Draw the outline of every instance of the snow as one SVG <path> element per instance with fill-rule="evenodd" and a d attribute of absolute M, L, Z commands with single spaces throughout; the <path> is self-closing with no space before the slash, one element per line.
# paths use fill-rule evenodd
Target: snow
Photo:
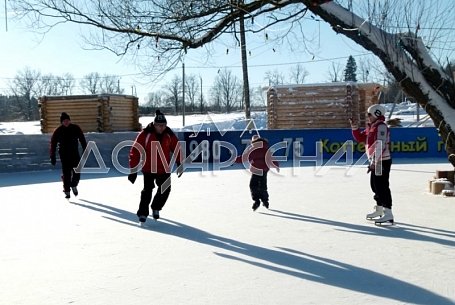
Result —
<path fill-rule="evenodd" d="M 220 114 L 212 113 L 200 115 L 185 115 L 185 126 L 183 126 L 183 120 L 182 116 L 165 115 L 169 125 L 175 131 L 187 131 L 191 132 L 198 131 L 206 131 L 208 128 L 213 131 L 243 130 L 246 126 L 244 112 L 235 112 L 227 114 Z M 39 121 L 34 121 L 30 122 L 0 122 L 0 135 L 5 134 L 41 134 Z M 406 126 L 417 121 L 416 111 L 416 104 L 411 104 L 408 102 L 403 102 L 395 106 L 394 112 L 391 118 L 402 118 L 402 126 Z M 251 116 L 258 130 L 267 130 L 267 112 L 252 112 Z M 139 120 L 143 127 L 153 121 L 154 116 L 144 116 L 139 118 Z M 423 109 L 420 109 L 420 118 L 423 118 L 426 113 Z M 392 104 L 385 105 L 387 111 L 392 110 Z M 420 126 L 434 126 L 431 121 Z M 335 102 L 332 105 L 344 106 Z M 304 108 L 314 108 L 308 105 Z M 389 117 L 387 112 L 386 118 Z"/>
<path fill-rule="evenodd" d="M 452 169 L 445 160 L 397 160 L 392 168 L 391 181 L 396 227 L 378 227 L 365 219 L 365 214 L 372 212 L 374 203 L 365 169 L 361 168 L 356 174 L 347 177 L 345 168 L 332 169 L 323 176 L 316 176 L 312 166 L 295 169 L 283 167 L 280 174 L 269 172 L 270 211 L 260 207 L 257 212 L 252 212 L 248 185 L 250 174 L 238 165 L 229 170 L 204 175 L 196 172 L 186 172 L 178 180 L 174 174 L 171 194 L 158 222 L 148 219 L 148 228 L 141 228 L 137 223 L 136 213 L 142 187 L 142 176 L 132 186 L 125 176 L 110 174 L 105 176 L 83 175 L 79 188 L 79 198 L 63 199 L 59 170 L 30 173 L 0 174 L 1 203 L 0 208 L 0 304 L 29 304 L 38 305 L 61 304 L 363 304 L 455 304 L 453 251 L 455 246 L 455 198 L 427 194 L 428 181 L 436 171 Z"/>

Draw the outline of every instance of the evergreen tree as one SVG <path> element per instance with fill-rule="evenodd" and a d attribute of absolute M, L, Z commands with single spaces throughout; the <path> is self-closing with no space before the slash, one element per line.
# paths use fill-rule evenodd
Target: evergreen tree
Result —
<path fill-rule="evenodd" d="M 350 81 L 357 82 L 356 73 L 357 66 L 355 60 L 352 56 L 349 56 L 344 73 L 344 81 Z"/>

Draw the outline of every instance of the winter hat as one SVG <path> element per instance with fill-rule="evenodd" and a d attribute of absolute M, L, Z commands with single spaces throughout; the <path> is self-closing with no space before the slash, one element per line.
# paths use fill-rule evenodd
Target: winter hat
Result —
<path fill-rule="evenodd" d="M 167 125 L 167 121 L 164 115 L 160 110 L 156 110 L 156 115 L 154 121 L 154 125 Z"/>
<path fill-rule="evenodd" d="M 367 109 L 369 116 L 370 114 L 374 117 L 377 118 L 385 115 L 386 111 L 384 107 L 380 105 L 373 105 L 369 107 L 368 110 Z"/>
<path fill-rule="evenodd" d="M 62 112 L 60 118 L 60 123 L 61 123 L 66 119 L 70 120 L 70 116 L 65 112 Z"/>

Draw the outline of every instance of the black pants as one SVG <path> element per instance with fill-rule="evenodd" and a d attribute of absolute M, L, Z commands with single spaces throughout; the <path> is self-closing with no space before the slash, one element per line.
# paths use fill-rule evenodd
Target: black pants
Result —
<path fill-rule="evenodd" d="M 262 202 L 268 202 L 269 198 L 267 186 L 267 172 L 263 171 L 262 175 L 260 175 L 252 174 L 250 181 L 249 188 L 250 186 L 251 195 L 253 200 L 256 201 L 262 200 Z"/>
<path fill-rule="evenodd" d="M 76 173 L 74 170 L 78 165 L 80 161 L 80 156 L 79 155 L 66 158 L 61 156 L 60 155 L 62 167 L 62 177 L 64 189 L 65 192 L 69 192 L 71 188 L 71 187 L 75 187 L 78 186 L 81 177 L 80 173 Z"/>
<path fill-rule="evenodd" d="M 151 206 L 152 210 L 161 210 L 164 206 L 169 196 L 171 190 L 170 179 L 170 173 L 161 174 L 151 173 L 143 173 L 144 183 L 144 187 L 141 193 L 141 198 L 139 206 L 137 213 L 138 216 L 149 216 L 149 205 L 151 201 L 152 203 Z M 157 191 L 154 197 L 152 202 L 152 200 L 152 193 L 155 186 L 155 182 L 157 187 Z M 163 184 L 168 187 L 163 191 L 162 188 Z M 165 185 L 164 183 L 168 180 L 168 181 Z"/>
<path fill-rule="evenodd" d="M 389 186 L 389 178 L 392 160 L 382 160 L 382 175 L 376 175 L 374 170 L 370 171 L 371 176 L 370 177 L 370 185 L 372 190 L 374 194 L 374 199 L 377 203 L 377 205 L 382 206 L 390 209 L 392 206 L 392 201 L 391 192 Z"/>

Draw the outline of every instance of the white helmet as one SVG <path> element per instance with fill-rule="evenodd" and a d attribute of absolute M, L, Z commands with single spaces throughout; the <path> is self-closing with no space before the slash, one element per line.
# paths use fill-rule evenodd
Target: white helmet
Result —
<path fill-rule="evenodd" d="M 382 106 L 377 104 L 369 107 L 367 111 L 368 111 L 368 114 L 370 114 L 374 117 L 377 118 L 381 116 L 384 116 L 386 112 L 385 108 Z"/>

